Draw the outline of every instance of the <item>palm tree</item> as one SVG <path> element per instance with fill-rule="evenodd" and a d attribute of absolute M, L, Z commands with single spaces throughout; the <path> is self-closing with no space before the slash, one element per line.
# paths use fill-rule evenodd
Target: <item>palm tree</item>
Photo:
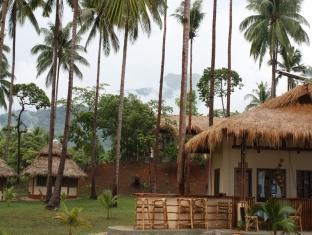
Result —
<path fill-rule="evenodd" d="M 274 235 L 276 235 L 278 230 L 280 230 L 286 233 L 290 233 L 295 232 L 295 228 L 296 228 L 294 221 L 290 218 L 289 219 L 288 215 L 295 213 L 295 209 L 293 208 L 289 205 L 283 202 L 281 202 L 273 198 L 267 201 L 263 204 L 259 205 L 257 209 L 257 213 L 263 218 L 263 220 L 269 224 L 272 230 Z"/>
<path fill-rule="evenodd" d="M 77 28 L 78 19 L 79 11 L 79 7 L 78 0 L 72 0 L 73 8 L 73 13 L 72 32 L 72 36 L 70 53 L 69 64 L 69 70 L 68 89 L 65 120 L 64 131 L 62 145 L 62 151 L 57 176 L 53 193 L 48 203 L 47 207 L 51 209 L 59 206 L 60 200 L 61 187 L 67 152 L 67 148 L 69 136 L 70 126 L 70 121 L 72 102 L 73 79 L 74 75 L 74 68 L 75 52 Z"/>
<path fill-rule="evenodd" d="M 192 81 L 193 49 L 193 44 L 194 40 L 198 35 L 198 31 L 202 21 L 203 21 L 205 15 L 206 14 L 202 12 L 202 0 L 196 0 L 192 5 L 191 9 L 190 10 L 190 32 L 189 36 L 190 42 L 190 63 L 189 84 L 189 89 L 190 89 L 189 93 L 192 94 L 193 92 L 192 85 Z M 181 4 L 176 10 L 174 14 L 172 14 L 182 25 L 183 23 L 184 15 L 184 2 L 181 3 Z M 189 96 L 189 110 L 192 110 L 192 96 Z M 193 114 L 189 113 L 189 128 L 191 127 L 191 123 L 192 115 Z"/>
<path fill-rule="evenodd" d="M 189 83 L 189 94 L 193 94 L 192 82 L 193 55 L 193 45 L 194 39 L 198 36 L 198 32 L 200 25 L 203 20 L 205 15 L 206 14 L 202 12 L 202 0 L 196 0 L 192 5 L 191 9 L 190 10 L 190 30 L 189 34 L 190 46 L 190 62 Z M 183 25 L 184 15 L 184 0 L 172 15 L 173 16 Z M 189 135 L 191 133 L 192 119 L 192 112 L 189 112 L 188 116 L 188 125 L 189 129 L 188 131 Z M 189 193 L 189 175 L 186 174 L 185 178 L 186 182 L 186 192 Z M 189 110 L 192 110 L 192 104 L 193 100 L 192 99 L 192 95 L 188 95 L 188 100 Z M 185 164 L 186 169 L 186 173 L 190 172 L 189 164 Z M 187 155 L 186 158 L 186 162 L 189 162 L 189 155 Z"/>
<path fill-rule="evenodd" d="M 51 87 L 53 80 L 53 58 L 54 40 L 53 42 L 55 27 L 53 24 L 49 24 L 49 28 L 41 28 L 40 31 L 44 36 L 44 42 L 36 45 L 31 49 L 31 54 L 38 55 L 37 60 L 37 77 L 41 76 L 43 73 L 48 71 L 45 82 L 47 87 Z M 69 68 L 69 59 L 71 44 L 71 24 L 69 23 L 66 27 L 60 30 L 58 34 L 58 45 L 57 68 L 57 75 L 55 93 L 55 97 L 56 103 L 58 99 L 59 79 L 61 67 L 64 71 L 68 72 Z M 79 67 L 76 62 L 82 65 L 89 65 L 88 61 L 80 54 L 86 51 L 82 45 L 76 45 L 75 50 L 75 56 L 74 73 L 78 78 L 82 79 L 83 75 Z M 77 42 L 81 42 L 81 34 L 77 34 Z"/>
<path fill-rule="evenodd" d="M 259 85 L 257 82 L 257 89 L 253 89 L 251 94 L 249 94 L 245 95 L 244 99 L 246 100 L 250 100 L 251 99 L 250 103 L 246 106 L 246 110 L 248 110 L 257 106 L 263 103 L 269 99 L 271 95 L 270 92 L 270 90 L 267 84 L 268 83 L 261 82 Z"/>
<path fill-rule="evenodd" d="M 13 92 L 14 81 L 15 77 L 15 67 L 16 49 L 17 27 L 17 22 L 19 22 L 22 26 L 27 18 L 35 29 L 38 34 L 39 32 L 39 26 L 33 11 L 39 6 L 40 1 L 36 0 L 32 0 L 28 1 L 24 0 L 11 0 L 8 5 L 9 17 L 9 34 L 12 39 L 12 56 L 11 75 L 11 79 L 9 93 L 8 119 L 7 120 L 7 143 L 5 149 L 5 156 L 7 156 L 10 141 L 10 137 L 12 116 Z"/>
<path fill-rule="evenodd" d="M 48 164 L 47 185 L 46 202 L 49 201 L 52 194 L 52 159 L 53 143 L 55 127 L 56 113 L 56 82 L 57 78 L 58 56 L 58 47 L 59 39 L 58 41 L 59 32 L 61 28 L 62 8 L 63 3 L 62 0 L 52 0 L 44 3 L 43 9 L 43 15 L 47 17 L 51 14 L 53 7 L 55 3 L 55 24 L 53 35 L 53 50 L 52 59 L 53 57 L 52 66 L 52 79 L 51 83 L 52 87 L 51 92 L 51 102 L 50 117 L 49 130 L 48 151 Z"/>
<path fill-rule="evenodd" d="M 283 70 L 287 72 L 304 73 L 306 72 L 306 67 L 303 63 L 302 65 L 302 56 L 301 52 L 293 47 L 291 47 L 287 50 L 283 48 L 280 53 L 282 58 L 282 62 L 278 62 L 278 66 Z M 288 91 L 292 89 L 296 86 L 296 84 L 293 78 L 289 77 L 288 78 Z"/>
<path fill-rule="evenodd" d="M 165 0 L 164 7 L 164 16 L 163 23 L 164 25 L 163 32 L 162 48 L 161 65 L 160 80 L 159 85 L 159 96 L 157 110 L 157 115 L 156 130 L 155 135 L 154 166 L 154 173 L 153 192 L 156 193 L 157 191 L 157 180 L 158 164 L 160 152 L 159 146 L 160 142 L 160 128 L 162 112 L 163 94 L 163 90 L 164 70 L 166 54 L 166 48 L 167 28 L 167 11 L 168 7 L 167 4 L 167 0 Z"/>
<path fill-rule="evenodd" d="M 120 149 L 121 141 L 122 119 L 123 111 L 124 95 L 124 91 L 125 77 L 127 56 L 128 42 L 129 40 L 133 42 L 137 39 L 139 30 L 139 26 L 145 32 L 149 35 L 151 31 L 151 17 L 159 25 L 161 25 L 161 21 L 160 10 L 163 4 L 163 0 L 109 0 L 108 3 L 108 15 L 109 19 L 114 21 L 118 27 L 124 30 L 123 54 L 121 74 L 120 91 L 118 111 L 117 127 L 116 136 L 116 168 L 114 182 L 113 194 L 116 195 L 118 194 L 119 181 L 119 163 L 121 155 Z"/>
<path fill-rule="evenodd" d="M 233 4 L 232 0 L 229 0 L 229 25 L 228 44 L 228 66 L 227 85 L 227 101 L 226 116 L 229 117 L 231 113 L 231 109 L 230 111 L 231 105 L 231 90 L 232 90 L 231 86 L 231 82 L 232 60 L 232 27 L 233 9 Z"/>
<path fill-rule="evenodd" d="M 83 15 L 84 23 L 82 27 L 82 31 L 86 31 L 87 29 L 91 29 L 86 43 L 86 48 L 90 41 L 95 37 L 97 33 L 99 34 L 98 51 L 97 71 L 96 80 L 96 85 L 94 107 L 94 112 L 92 130 L 92 141 L 91 164 L 92 168 L 91 173 L 91 189 L 90 198 L 95 199 L 97 198 L 95 186 L 95 178 L 96 156 L 96 142 L 97 138 L 96 134 L 97 128 L 97 121 L 98 105 L 100 85 L 100 75 L 101 53 L 103 48 L 105 55 L 109 56 L 111 45 L 116 52 L 119 48 L 119 42 L 117 37 L 114 31 L 114 25 L 109 22 L 107 18 L 106 11 L 106 1 L 100 0 L 84 0 L 82 4 L 83 8 Z"/>
<path fill-rule="evenodd" d="M 244 32 L 245 37 L 251 44 L 250 54 L 256 59 L 259 59 L 260 65 L 261 66 L 264 56 L 269 49 L 270 58 L 272 62 L 272 73 L 271 96 L 276 97 L 276 76 L 277 56 L 279 47 L 288 50 L 292 40 L 297 43 L 309 43 L 309 37 L 302 27 L 302 25 L 309 25 L 306 19 L 299 14 L 301 9 L 302 0 L 286 0 L 282 1 L 276 0 L 262 0 L 260 1 L 248 0 L 249 3 L 247 7 L 250 10 L 255 12 L 256 14 L 248 17 L 240 23 L 240 30 Z"/>
<path fill-rule="evenodd" d="M 1 4 L 1 12 L 0 33 L 0 63 L 2 63 L 3 57 L 4 43 L 5 31 L 6 19 L 8 7 L 9 0 L 3 0 Z"/>
<path fill-rule="evenodd" d="M 209 97 L 208 105 L 209 109 L 209 126 L 212 126 L 213 124 L 214 110 L 214 100 L 215 74 L 216 46 L 216 27 L 217 7 L 217 0 L 214 0 L 213 9 L 212 31 L 212 44 L 211 63 L 211 75 Z"/>
<path fill-rule="evenodd" d="M 177 176 L 178 187 L 179 193 L 183 195 L 185 192 L 185 187 L 184 183 L 185 179 L 185 154 L 184 149 L 186 137 L 186 106 L 187 84 L 188 61 L 189 49 L 190 23 L 190 0 L 185 0 L 183 8 L 184 9 L 183 20 L 183 32 L 182 55 L 182 74 L 181 83 L 180 106 L 179 130 L 178 147 L 179 145 L 177 159 L 178 163 Z"/>

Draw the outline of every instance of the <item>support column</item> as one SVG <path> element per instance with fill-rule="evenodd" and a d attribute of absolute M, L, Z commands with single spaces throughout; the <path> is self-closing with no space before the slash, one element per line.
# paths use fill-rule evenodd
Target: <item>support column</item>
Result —
<path fill-rule="evenodd" d="M 241 151 L 241 182 L 240 199 L 241 201 L 245 201 L 246 199 L 246 135 L 244 132 L 242 136 Z"/>

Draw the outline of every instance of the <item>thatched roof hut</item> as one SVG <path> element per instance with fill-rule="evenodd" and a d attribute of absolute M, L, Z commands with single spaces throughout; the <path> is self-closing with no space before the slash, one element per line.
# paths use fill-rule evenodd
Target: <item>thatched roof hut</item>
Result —
<path fill-rule="evenodd" d="M 193 138 L 187 144 L 185 149 L 189 152 L 207 152 L 216 148 L 222 142 L 224 138 L 232 137 L 235 139 L 240 139 L 245 136 L 247 144 L 254 145 L 260 142 L 264 145 L 274 148 L 279 148 L 286 143 L 289 145 L 295 145 L 304 144 L 304 147 L 311 148 L 312 132 L 312 85 L 308 84 L 299 86 L 279 97 L 270 100 L 256 108 L 239 115 L 228 118 L 213 126 Z"/>
<path fill-rule="evenodd" d="M 6 178 L 16 176 L 16 174 L 14 170 L 9 166 L 7 164 L 4 160 L 0 158 L 0 177 L 2 178 Z"/>
<path fill-rule="evenodd" d="M 168 132 L 172 133 L 177 136 L 178 135 L 179 123 L 179 115 L 170 115 L 162 118 L 161 123 L 161 132 Z M 208 129 L 209 125 L 208 117 L 206 116 L 197 116 L 193 115 L 192 117 L 191 130 L 191 134 L 194 135 L 201 133 L 203 131 Z M 222 118 L 214 118 L 214 125 L 220 123 L 222 119 Z M 188 133 L 188 122 L 189 124 L 188 117 L 189 119 L 188 114 L 186 117 L 186 129 Z"/>
<path fill-rule="evenodd" d="M 48 146 L 45 146 L 40 152 L 38 157 L 33 161 L 31 165 L 26 168 L 23 173 L 23 175 L 32 176 L 30 177 L 39 176 L 46 176 L 48 173 Z M 70 154 L 67 154 L 67 157 L 65 163 L 64 173 L 64 177 L 79 178 L 88 176 L 80 169 L 80 168 L 71 158 Z M 55 141 L 53 145 L 53 149 L 52 153 L 53 155 L 52 174 L 53 176 L 57 176 L 58 167 L 60 162 L 60 158 L 62 149 L 62 145 L 58 142 Z"/>

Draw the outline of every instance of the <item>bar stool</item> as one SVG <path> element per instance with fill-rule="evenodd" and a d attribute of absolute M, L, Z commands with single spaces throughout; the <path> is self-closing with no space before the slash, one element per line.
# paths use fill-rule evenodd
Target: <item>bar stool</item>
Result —
<path fill-rule="evenodd" d="M 196 198 L 198 199 L 193 199 L 192 204 L 192 216 L 193 226 L 200 225 L 204 225 L 204 229 L 208 229 L 208 212 L 207 199 L 203 198 Z"/>
<path fill-rule="evenodd" d="M 189 226 L 192 230 L 193 228 L 192 203 L 192 199 L 183 198 L 179 198 L 177 199 L 178 205 L 177 224 L 177 228 L 180 229 L 180 226 Z M 188 218 L 180 218 L 184 216 Z"/>
<path fill-rule="evenodd" d="M 226 222 L 227 228 L 230 229 L 232 228 L 232 203 L 228 202 L 218 202 L 217 207 L 217 222 Z M 218 224 L 217 225 L 218 227 Z"/>
<path fill-rule="evenodd" d="M 136 204 L 136 223 L 135 228 L 145 230 L 145 228 L 147 228 L 151 229 L 152 227 L 150 215 L 149 206 L 149 202 L 147 198 L 138 198 Z M 141 216 L 138 215 L 140 214 Z"/>
<path fill-rule="evenodd" d="M 160 199 L 156 199 L 153 201 L 152 218 L 152 228 L 162 228 L 167 229 L 169 228 L 168 224 L 167 205 L 167 200 L 164 198 Z M 158 215 L 157 217 L 163 217 L 158 219 L 157 220 L 156 216 L 157 215 Z M 156 221 L 159 221 L 157 224 Z"/>

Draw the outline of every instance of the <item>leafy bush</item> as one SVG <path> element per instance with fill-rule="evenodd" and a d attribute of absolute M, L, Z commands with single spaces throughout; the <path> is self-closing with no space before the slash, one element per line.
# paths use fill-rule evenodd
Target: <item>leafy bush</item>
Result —
<path fill-rule="evenodd" d="M 177 156 L 178 151 L 177 147 L 175 143 L 171 143 L 171 144 L 165 146 L 165 147 L 161 152 L 161 159 L 168 158 L 172 160 L 175 160 Z"/>
<path fill-rule="evenodd" d="M 77 229 L 79 227 L 90 227 L 90 223 L 85 220 L 81 218 L 80 217 L 79 215 L 83 209 L 81 208 L 75 207 L 70 210 L 68 208 L 65 203 L 63 199 L 61 201 L 61 212 L 57 214 L 54 218 L 55 219 L 61 221 L 63 224 L 68 226 L 69 228 L 68 235 L 72 235 L 73 234 L 72 231 L 73 229 Z"/>
<path fill-rule="evenodd" d="M 288 219 L 288 215 L 294 213 L 295 209 L 290 206 L 286 203 L 273 199 L 269 199 L 269 200 L 264 203 L 265 204 L 258 205 L 257 209 L 257 213 L 259 217 L 262 217 L 265 222 L 269 225 L 271 229 L 274 233 L 274 235 L 276 235 L 278 230 L 280 230 L 287 233 L 290 233 L 295 231 L 295 224 L 293 220 L 289 218 Z"/>
<path fill-rule="evenodd" d="M 111 190 L 104 190 L 100 196 L 98 197 L 98 201 L 104 206 L 107 212 L 107 214 L 106 218 L 109 219 L 110 217 L 110 212 L 111 208 L 112 208 L 116 205 L 117 201 L 117 196 L 113 196 Z"/>
<path fill-rule="evenodd" d="M 11 202 L 16 199 L 16 193 L 14 191 L 14 187 L 12 186 L 10 187 L 8 187 L 4 188 L 4 200 L 7 204 L 7 206 L 10 206 Z"/>

